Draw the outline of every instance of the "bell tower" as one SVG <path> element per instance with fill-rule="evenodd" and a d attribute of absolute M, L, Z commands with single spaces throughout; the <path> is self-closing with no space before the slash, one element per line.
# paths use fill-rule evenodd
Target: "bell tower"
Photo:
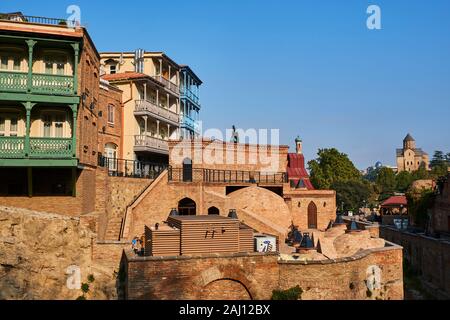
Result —
<path fill-rule="evenodd" d="M 296 153 L 299 154 L 303 154 L 303 150 L 302 141 L 299 136 L 298 136 L 295 141 L 296 143 Z"/>
<path fill-rule="evenodd" d="M 416 149 L 416 142 L 414 138 L 409 134 L 405 137 L 405 138 L 403 142 L 403 146 L 404 150 L 410 149 L 412 150 Z"/>

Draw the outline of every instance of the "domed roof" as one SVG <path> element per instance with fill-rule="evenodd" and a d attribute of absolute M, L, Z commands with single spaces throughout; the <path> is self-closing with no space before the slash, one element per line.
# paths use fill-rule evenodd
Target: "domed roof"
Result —
<path fill-rule="evenodd" d="M 301 140 L 300 136 L 297 136 L 297 138 L 295 140 L 296 143 L 298 143 L 302 142 L 302 138 Z"/>
<path fill-rule="evenodd" d="M 404 142 L 415 141 L 415 139 L 408 133 L 409 134 L 405 137 Z"/>

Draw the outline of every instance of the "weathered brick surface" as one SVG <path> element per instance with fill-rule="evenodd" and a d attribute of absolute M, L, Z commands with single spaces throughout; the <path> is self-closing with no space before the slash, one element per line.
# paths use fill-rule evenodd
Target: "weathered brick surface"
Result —
<path fill-rule="evenodd" d="M 257 299 L 271 299 L 273 290 L 291 288 L 299 285 L 303 291 L 302 299 L 368 299 L 366 280 L 369 279 L 374 266 L 381 270 L 381 286 L 370 294 L 370 299 L 402 300 L 403 294 L 402 249 L 394 246 L 386 248 L 368 250 L 349 258 L 319 262 L 281 262 L 276 255 L 265 255 L 257 254 L 228 256 L 224 255 L 195 257 L 159 258 L 127 258 L 126 289 L 128 299 Z"/>
<path fill-rule="evenodd" d="M 449 175 L 443 189 L 443 192 L 439 195 L 438 195 L 434 204 L 432 219 L 432 226 L 435 231 L 440 232 L 445 232 L 450 233 L 450 175 Z"/>
<path fill-rule="evenodd" d="M 432 238 L 421 235 L 398 231 L 396 229 L 382 226 L 380 229 L 380 237 L 404 247 L 404 257 L 411 265 L 420 274 L 422 279 L 433 287 L 438 289 L 435 293 L 448 299 L 450 296 L 450 242 Z"/>

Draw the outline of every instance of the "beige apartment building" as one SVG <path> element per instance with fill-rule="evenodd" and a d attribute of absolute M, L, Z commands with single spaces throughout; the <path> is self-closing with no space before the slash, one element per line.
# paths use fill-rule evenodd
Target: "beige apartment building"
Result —
<path fill-rule="evenodd" d="M 101 60 L 102 78 L 120 89 L 123 93 L 122 99 L 124 104 L 123 115 L 123 159 L 157 163 L 167 163 L 169 150 L 168 143 L 169 139 L 179 139 L 180 135 L 180 76 L 181 67 L 175 62 L 162 52 L 145 52 L 141 50 L 123 53 L 117 52 L 101 53 Z"/>

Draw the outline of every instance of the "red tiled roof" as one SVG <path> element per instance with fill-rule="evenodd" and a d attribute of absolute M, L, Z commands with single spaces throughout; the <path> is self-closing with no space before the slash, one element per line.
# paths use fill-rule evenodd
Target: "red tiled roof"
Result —
<path fill-rule="evenodd" d="M 305 167 L 305 159 L 303 154 L 294 154 L 290 153 L 292 154 L 288 154 L 288 166 L 287 171 L 289 179 L 292 182 L 296 185 L 302 180 L 305 187 L 309 190 L 314 190 L 313 186 L 309 179 L 309 175 Z"/>
<path fill-rule="evenodd" d="M 405 206 L 408 204 L 406 196 L 394 196 L 392 197 L 391 197 L 382 203 L 381 206 L 399 206 L 401 205 Z"/>
<path fill-rule="evenodd" d="M 102 76 L 102 78 L 108 81 L 113 81 L 126 80 L 135 79 L 146 78 L 150 77 L 142 73 L 132 72 L 124 72 L 126 73 L 107 74 Z"/>

